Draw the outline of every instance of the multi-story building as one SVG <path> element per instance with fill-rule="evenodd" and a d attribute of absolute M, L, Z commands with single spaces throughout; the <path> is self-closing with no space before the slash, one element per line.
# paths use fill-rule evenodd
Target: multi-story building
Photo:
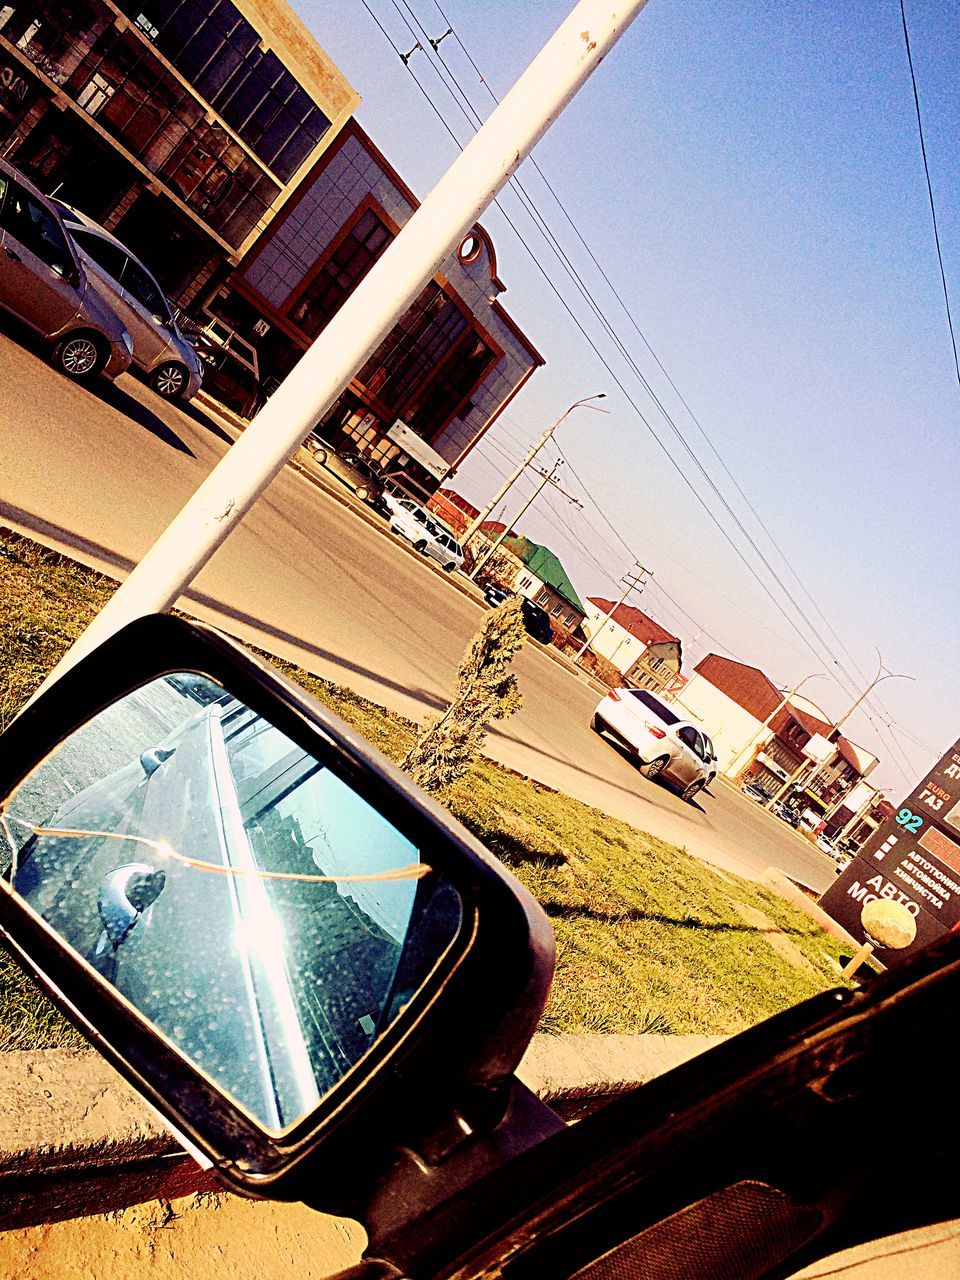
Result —
<path fill-rule="evenodd" d="M 680 671 L 682 660 L 682 645 L 680 640 L 639 609 L 622 603 L 614 607 L 615 601 L 601 598 L 589 598 L 583 629 L 590 642 L 591 650 L 618 668 L 628 684 L 657 691 L 668 689 Z"/>
<path fill-rule="evenodd" d="M 235 265 L 271 222 L 353 112 L 360 98 L 283 0 L 0 0 L 0 153 L 42 188 L 102 222 L 146 261 L 175 302 L 188 304 L 204 292 L 217 269 Z"/>
<path fill-rule="evenodd" d="M 721 772 L 740 781 L 752 780 L 771 793 L 798 774 L 794 803 L 822 816 L 831 810 L 879 763 L 876 757 L 839 733 L 818 706 L 797 695 L 785 700 L 777 686 L 759 669 L 712 653 L 699 662 L 675 704 L 704 725 L 716 745 Z M 833 746 L 823 764 L 812 763 L 804 750 L 814 737 L 823 738 Z"/>
<path fill-rule="evenodd" d="M 477 225 L 445 259 L 439 271 L 365 364 L 317 429 L 333 445 L 350 443 L 387 471 L 401 473 L 408 484 L 430 495 L 490 427 L 543 360 L 498 300 L 503 288 L 490 235 Z M 382 254 L 418 206 L 417 198 L 356 122 L 351 120 L 301 183 L 283 211 L 207 304 L 208 310 L 255 347 L 261 381 L 268 392 L 291 369 Z"/>

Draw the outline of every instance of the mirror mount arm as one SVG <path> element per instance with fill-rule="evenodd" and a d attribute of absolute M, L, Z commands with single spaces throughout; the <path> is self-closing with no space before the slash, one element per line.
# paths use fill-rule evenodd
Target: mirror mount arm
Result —
<path fill-rule="evenodd" d="M 371 1257 L 386 1259 L 402 1268 L 417 1270 L 413 1263 L 423 1248 L 437 1243 L 430 1230 L 430 1218 L 438 1206 L 566 1127 L 564 1121 L 516 1077 L 510 1077 L 497 1092 L 496 1103 L 502 1114 L 491 1128 L 476 1124 L 476 1105 L 452 1106 L 428 1132 L 420 1122 L 415 1125 L 416 1143 L 395 1149 L 389 1165 L 376 1180 L 362 1205 L 357 1205 L 351 1216 L 359 1217 L 367 1230 Z M 322 1194 L 314 1206 L 323 1211 L 330 1201 Z M 490 1097 L 480 1101 L 489 1109 Z M 312 1204 L 308 1194 L 304 1203 Z"/>

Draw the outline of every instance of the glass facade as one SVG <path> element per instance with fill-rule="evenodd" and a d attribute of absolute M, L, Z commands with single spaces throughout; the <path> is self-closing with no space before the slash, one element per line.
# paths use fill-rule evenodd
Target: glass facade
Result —
<path fill-rule="evenodd" d="M 353 225 L 289 309 L 290 318 L 310 337 L 315 337 L 328 322 L 379 257 L 394 236 L 383 222 L 372 210 L 367 210 Z"/>
<path fill-rule="evenodd" d="M 163 64 L 135 30 L 121 29 L 122 22 L 99 0 L 14 0 L 1 8 L 0 45 L 6 40 L 166 185 L 211 229 L 234 248 L 241 246 L 279 196 L 280 186 L 219 122 L 211 121 L 204 105 Z M 148 12 L 139 3 L 123 5 L 136 28 L 163 53 L 245 142 L 250 149 L 284 181 L 293 174 L 329 127 L 329 121 L 275 55 L 260 48 L 258 35 L 230 2 L 210 0 L 203 6 L 177 0 L 143 0 Z"/>
<path fill-rule="evenodd" d="M 260 48 L 260 35 L 229 0 L 118 0 L 118 5 L 256 154 L 285 183 L 319 142 L 331 123 L 274 53 Z"/>

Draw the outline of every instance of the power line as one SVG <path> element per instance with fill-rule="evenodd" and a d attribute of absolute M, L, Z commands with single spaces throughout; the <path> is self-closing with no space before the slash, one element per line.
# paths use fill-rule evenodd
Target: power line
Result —
<path fill-rule="evenodd" d="M 960 385 L 960 365 L 942 254 L 939 233 L 936 210 L 928 163 L 916 80 L 909 37 L 904 0 L 900 0 L 900 8 L 904 41 L 911 80 L 922 159 L 929 201 L 935 242 L 949 330 L 958 383 Z"/>
<path fill-rule="evenodd" d="M 842 688 L 845 680 L 850 687 L 857 687 L 857 681 L 831 651 L 830 647 L 800 606 L 778 573 L 770 563 L 703 465 L 654 391 L 620 338 L 591 295 L 571 262 L 535 205 L 518 180 L 514 178 L 514 184 L 519 191 L 525 208 L 570 277 L 621 354 L 646 390 L 713 493 L 790 604 L 795 610 L 834 666 L 843 676 L 833 674 Z M 624 385 L 559 290 L 499 200 L 498 206 L 505 220 L 584 339 L 588 344 L 605 369 L 609 372 L 647 430 L 713 523 L 755 580 L 809 651 L 822 658 L 794 619 L 786 610 L 724 527 L 650 424 L 637 402 Z M 705 432 L 702 426 L 692 413 L 639 328 L 629 311 L 624 307 L 632 323 L 692 417 L 698 429 L 705 438 L 744 500 L 783 560 L 789 570 L 850 659 L 855 662 L 805 587 L 753 507 Z M 480 118 L 443 58 L 436 44 L 431 41 L 425 29 L 411 6 L 404 1 L 404 8 L 410 13 L 423 35 L 433 46 L 443 71 L 430 62 L 431 66 L 446 90 L 450 94 L 470 127 L 474 127 L 471 114 L 476 122 L 480 123 Z M 405 64 L 417 87 L 438 119 L 457 147 L 462 149 L 462 144 L 446 118 L 410 64 L 406 57 Z M 623 302 L 565 209 L 564 214 L 574 227 L 578 236 L 622 306 Z M 382 24 L 375 16 L 366 0 L 360 0 L 398 55 L 400 51 L 389 36 Z M 418 34 L 405 16 L 397 0 L 390 1 L 415 40 Z M 464 50 L 477 73 L 486 85 L 481 73 L 458 35 L 456 39 Z M 444 21 L 448 21 L 439 5 L 438 9 Z M 613 528 L 602 509 L 598 508 L 609 525 Z M 613 530 L 618 539 L 623 540 L 617 531 Z M 497 100 L 487 84 L 488 92 Z M 459 99 L 466 103 L 466 108 Z"/>

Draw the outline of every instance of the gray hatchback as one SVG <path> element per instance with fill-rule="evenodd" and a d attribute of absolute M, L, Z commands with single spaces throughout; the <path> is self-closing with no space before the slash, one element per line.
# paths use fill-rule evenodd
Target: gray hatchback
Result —
<path fill-rule="evenodd" d="M 59 204 L 61 216 L 93 285 L 131 333 L 134 345 L 133 360 L 156 392 L 166 399 L 185 401 L 191 399 L 200 388 L 203 365 L 196 351 L 179 330 L 169 303 L 155 278 L 138 258 L 118 239 L 85 215 L 67 205 Z"/>

